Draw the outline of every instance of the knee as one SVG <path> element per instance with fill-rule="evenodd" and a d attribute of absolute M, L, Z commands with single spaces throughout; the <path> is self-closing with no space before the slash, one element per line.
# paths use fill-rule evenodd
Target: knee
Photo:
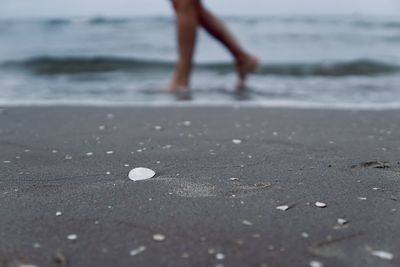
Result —
<path fill-rule="evenodd" d="M 178 13 L 182 13 L 191 12 L 194 10 L 198 9 L 198 8 L 200 5 L 200 0 L 172 0 L 173 5 L 176 12 Z"/>

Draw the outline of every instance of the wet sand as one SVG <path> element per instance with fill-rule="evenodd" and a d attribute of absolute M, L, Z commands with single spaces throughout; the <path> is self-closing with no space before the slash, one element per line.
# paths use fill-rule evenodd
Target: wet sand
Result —
<path fill-rule="evenodd" d="M 400 111 L 354 111 L 265 108 L 194 107 L 190 108 L 40 107 L 13 107 L 0 111 L 0 266 L 17 266 L 22 263 L 40 266 L 270 266 L 400 266 L 400 226 L 400 115 Z M 128 179 L 128 173 L 134 166 L 154 169 L 156 176 L 149 180 L 134 182 Z M 315 206 L 316 202 L 326 203 L 325 209 Z M 289 206 L 286 211 L 275 209 L 283 205 Z"/>

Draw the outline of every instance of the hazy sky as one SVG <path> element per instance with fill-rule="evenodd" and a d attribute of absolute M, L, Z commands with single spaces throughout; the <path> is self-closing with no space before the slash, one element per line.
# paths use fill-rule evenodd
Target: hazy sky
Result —
<path fill-rule="evenodd" d="M 203 0 L 208 6 L 218 13 L 223 14 L 244 14 L 248 15 L 255 14 L 261 15 L 264 14 L 349 14 L 353 13 L 370 14 L 385 14 L 398 15 L 400 11 L 400 0 Z M 171 14 L 170 5 L 169 0 L 59 0 L 0 0 L 0 17 L 14 17 L 27 16 L 31 17 L 42 16 L 49 16 L 53 17 L 60 16 L 83 15 L 125 15 L 152 15 Z"/>

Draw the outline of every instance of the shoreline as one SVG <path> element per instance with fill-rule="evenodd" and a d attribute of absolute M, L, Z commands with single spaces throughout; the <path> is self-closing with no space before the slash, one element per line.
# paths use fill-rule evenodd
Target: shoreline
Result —
<path fill-rule="evenodd" d="M 144 101 L 132 102 L 110 101 L 94 101 L 92 100 L 84 101 L 12 101 L 0 101 L 0 108 L 37 107 L 49 107 L 53 108 L 60 107 L 73 107 L 82 108 L 86 107 L 103 108 L 159 108 L 197 108 L 206 107 L 240 108 L 287 109 L 291 110 L 295 109 L 306 110 L 340 110 L 347 111 L 356 110 L 375 111 L 396 110 L 400 109 L 400 102 L 382 103 L 360 103 L 356 104 L 352 103 L 321 103 L 294 101 L 207 101 L 158 101 L 148 102 Z"/>

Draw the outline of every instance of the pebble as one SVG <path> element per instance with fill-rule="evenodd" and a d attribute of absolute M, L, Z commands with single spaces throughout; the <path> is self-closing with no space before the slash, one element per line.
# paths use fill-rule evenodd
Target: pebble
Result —
<path fill-rule="evenodd" d="M 315 202 L 315 206 L 320 208 L 324 208 L 327 207 L 327 204 L 322 202 Z"/>
<path fill-rule="evenodd" d="M 164 235 L 160 234 L 154 234 L 153 236 L 153 240 L 157 241 L 161 241 L 160 242 L 165 240 L 166 238 Z"/>
<path fill-rule="evenodd" d="M 309 265 L 311 266 L 309 267 L 323 267 L 323 264 L 321 262 L 317 261 L 310 261 Z"/>
<path fill-rule="evenodd" d="M 309 234 L 305 232 L 302 232 L 301 235 L 303 238 L 308 238 L 309 236 Z"/>
<path fill-rule="evenodd" d="M 225 259 L 225 255 L 222 253 L 217 253 L 215 256 L 217 260 L 221 260 Z"/>
<path fill-rule="evenodd" d="M 287 205 L 280 205 L 282 206 L 277 206 L 276 209 L 278 210 L 285 211 L 289 209 L 289 206 Z"/>
<path fill-rule="evenodd" d="M 67 240 L 68 239 L 72 241 L 77 240 L 78 236 L 75 234 L 71 234 L 67 236 Z"/>
<path fill-rule="evenodd" d="M 139 246 L 139 247 L 133 250 L 131 250 L 129 254 L 131 255 L 129 256 L 135 256 L 145 251 L 146 250 L 146 246 Z"/>
<path fill-rule="evenodd" d="M 253 224 L 253 223 L 247 220 L 243 220 L 242 223 L 242 224 L 250 226 L 254 225 Z"/>
<path fill-rule="evenodd" d="M 385 260 L 392 260 L 394 257 L 392 253 L 384 251 L 371 251 L 371 255 L 376 256 L 374 257 L 378 257 Z"/>

